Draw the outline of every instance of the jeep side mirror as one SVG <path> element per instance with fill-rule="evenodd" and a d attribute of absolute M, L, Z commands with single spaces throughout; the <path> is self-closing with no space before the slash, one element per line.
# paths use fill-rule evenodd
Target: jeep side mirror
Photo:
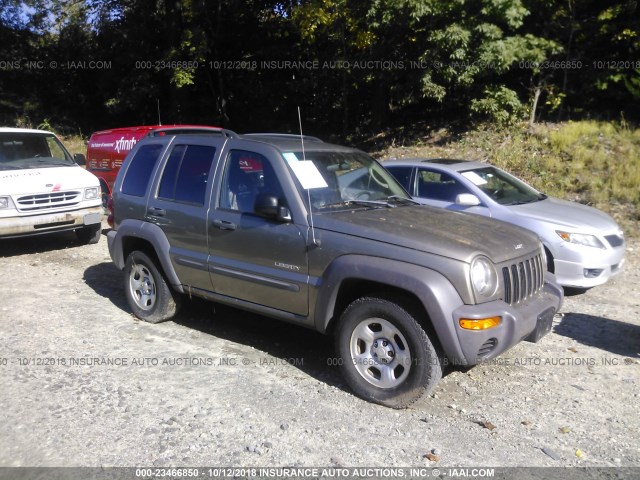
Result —
<path fill-rule="evenodd" d="M 86 166 L 86 159 L 85 155 L 80 153 L 76 153 L 75 155 L 74 153 L 73 159 L 75 163 L 81 166 Z"/>
<path fill-rule="evenodd" d="M 257 195 L 254 207 L 254 212 L 263 217 L 283 222 L 291 222 L 291 215 L 289 210 L 287 207 L 279 205 L 279 199 L 275 196 L 270 195 L 267 193 L 262 193 Z"/>
<path fill-rule="evenodd" d="M 457 205 L 470 207 L 473 206 L 477 206 L 481 203 L 478 197 L 475 195 L 467 193 L 457 194 L 455 202 Z"/>

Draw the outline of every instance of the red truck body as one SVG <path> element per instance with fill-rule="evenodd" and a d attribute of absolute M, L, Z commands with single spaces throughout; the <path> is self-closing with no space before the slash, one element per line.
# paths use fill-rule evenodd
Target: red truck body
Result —
<path fill-rule="evenodd" d="M 140 126 L 117 128 L 95 132 L 91 136 L 87 148 L 87 161 L 86 168 L 100 179 L 103 190 L 107 187 L 107 194 L 110 194 L 118 172 L 126 156 L 136 143 L 149 134 L 158 130 L 182 128 L 187 129 L 202 129 L 221 130 L 217 127 L 194 125 L 155 125 L 151 126 Z"/>

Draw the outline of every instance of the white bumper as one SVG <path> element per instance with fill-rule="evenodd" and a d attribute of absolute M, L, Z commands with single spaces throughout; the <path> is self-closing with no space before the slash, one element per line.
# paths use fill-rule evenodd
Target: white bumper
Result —
<path fill-rule="evenodd" d="M 100 224 L 103 216 L 103 210 L 102 206 L 96 206 L 70 211 L 24 216 L 8 217 L 0 218 L 0 238 L 8 238 L 40 234 L 58 231 L 73 230 L 87 225 Z"/>

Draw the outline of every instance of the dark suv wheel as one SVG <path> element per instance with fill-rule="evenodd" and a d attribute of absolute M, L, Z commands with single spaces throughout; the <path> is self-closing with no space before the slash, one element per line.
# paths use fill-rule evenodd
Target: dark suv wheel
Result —
<path fill-rule="evenodd" d="M 432 342 L 412 314 L 393 301 L 377 297 L 363 297 L 351 303 L 340 318 L 336 338 L 336 347 L 342 372 L 346 380 L 355 393 L 364 399 L 394 408 L 404 408 L 431 391 L 442 375 L 442 366 Z"/>
<path fill-rule="evenodd" d="M 128 256 L 124 270 L 125 293 L 130 306 L 135 316 L 150 323 L 158 323 L 172 318 L 177 312 L 181 303 L 179 293 L 173 291 L 167 283 L 164 276 L 148 255 L 140 251 L 133 251 Z"/>

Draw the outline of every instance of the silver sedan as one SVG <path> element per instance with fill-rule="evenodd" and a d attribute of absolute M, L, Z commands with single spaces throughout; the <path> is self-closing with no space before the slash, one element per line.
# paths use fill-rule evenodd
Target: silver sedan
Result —
<path fill-rule="evenodd" d="M 563 286 L 584 289 L 599 285 L 621 272 L 624 261 L 625 244 L 623 232 L 613 218 L 596 208 L 547 196 L 512 175 L 487 163 L 448 159 L 413 159 L 409 160 L 388 160 L 382 163 L 418 202 L 437 207 L 487 216 L 526 228 L 538 234 L 545 247 L 547 258 L 547 268 L 556 275 L 558 282 Z"/>

